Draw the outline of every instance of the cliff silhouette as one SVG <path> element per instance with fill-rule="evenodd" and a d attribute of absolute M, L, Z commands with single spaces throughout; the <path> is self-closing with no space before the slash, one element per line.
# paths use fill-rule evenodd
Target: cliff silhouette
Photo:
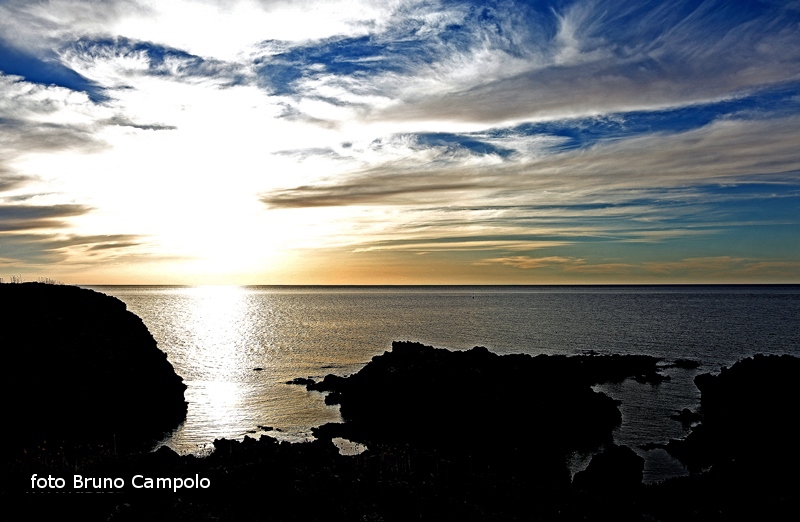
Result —
<path fill-rule="evenodd" d="M 3 415 L 9 429 L 3 430 L 4 448 L 39 448 L 42 444 L 63 446 L 92 445 L 115 446 L 117 452 L 148 448 L 161 436 L 184 420 L 187 408 L 183 393 L 185 386 L 141 320 L 117 299 L 91 290 L 70 286 L 35 283 L 0 284 L 0 315 L 4 322 L 0 330 L 4 375 L 0 385 L 6 406 Z"/>

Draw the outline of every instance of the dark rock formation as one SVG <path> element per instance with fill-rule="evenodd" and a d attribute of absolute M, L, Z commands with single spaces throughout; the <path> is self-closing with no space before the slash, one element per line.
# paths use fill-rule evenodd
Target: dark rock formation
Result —
<path fill-rule="evenodd" d="M 128 310 L 120 300 L 97 292 L 72 286 L 25 283 L 21 284 L 0 284 L 0 314 L 4 325 L 0 332 L 0 344 L 3 348 L 2 396 L 5 402 L 4 425 L 14 428 L 3 430 L 4 447 L 26 447 L 46 444 L 103 444 L 117 451 L 144 447 L 164 432 L 177 426 L 185 417 L 184 384 L 139 318 Z"/>
<path fill-rule="evenodd" d="M 499 435 L 491 444 L 493 454 L 507 443 L 515 447 L 524 441 L 558 447 L 559 451 L 590 448 L 609 440 L 610 431 L 622 419 L 614 401 L 603 394 L 592 391 L 591 384 L 621 378 L 616 371 L 610 371 L 607 357 L 580 357 L 511 355 L 499 356 L 480 346 L 468 351 L 454 352 L 406 342 L 394 342 L 392 351 L 376 357 L 358 373 L 347 378 L 329 375 L 322 382 L 309 385 L 309 389 L 329 392 L 326 402 L 340 405 L 345 424 L 341 428 L 342 432 L 367 445 L 401 441 L 426 446 L 453 447 L 462 444 L 471 447 L 476 445 L 475 437 L 485 430 Z M 656 358 L 614 358 L 614 362 L 630 364 L 627 377 L 655 365 Z"/>
<path fill-rule="evenodd" d="M 666 376 L 654 371 L 653 372 L 638 374 L 633 378 L 638 382 L 644 384 L 648 384 L 657 385 L 664 381 L 668 381 L 671 380 L 670 376 Z"/>
<path fill-rule="evenodd" d="M 573 494 L 567 507 L 570 514 L 567 520 L 642 520 L 642 510 L 638 503 L 643 487 L 642 483 L 644 464 L 644 459 L 626 446 L 611 445 L 602 452 L 593 456 L 587 468 L 573 476 Z"/>
<path fill-rule="evenodd" d="M 286 384 L 295 385 L 300 385 L 304 386 L 311 385 L 315 384 L 315 381 L 310 378 L 306 378 L 298 377 L 286 382 Z"/>
<path fill-rule="evenodd" d="M 703 374 L 695 377 L 695 383 L 701 392 L 702 423 L 694 427 L 685 441 L 673 441 L 668 450 L 684 462 L 690 469 L 697 470 L 714 465 L 718 466 L 737 461 L 737 466 L 748 465 L 764 470 L 771 467 L 773 472 L 785 468 L 789 460 L 797 461 L 796 452 L 788 451 L 800 438 L 800 430 L 796 421 L 797 412 L 800 407 L 800 388 L 797 383 L 800 376 L 800 359 L 786 355 L 782 356 L 757 355 L 738 362 L 730 368 L 723 368 L 719 375 Z"/>
<path fill-rule="evenodd" d="M 674 361 L 673 365 L 678 368 L 685 369 L 695 369 L 700 366 L 700 362 L 695 360 L 687 359 L 683 359 L 679 358 Z"/>
<path fill-rule="evenodd" d="M 496 355 L 481 347 L 459 352 L 431 348 L 417 343 L 395 342 L 391 351 L 376 357 L 358 373 L 347 378 L 328 375 L 322 382 L 309 385 L 309 389 L 329 392 L 325 402 L 339 404 L 345 424 L 324 426 L 315 432 L 319 437 L 341 437 L 365 444 L 371 450 L 407 454 L 408 450 L 447 462 L 469 462 L 470 469 L 500 475 L 521 485 L 544 490 L 569 486 L 569 475 L 565 465 L 568 453 L 577 450 L 588 450 L 610 442 L 612 429 L 622 420 L 615 400 L 590 388 L 593 383 L 622 379 L 644 372 L 654 372 L 657 358 L 637 356 L 560 356 Z"/>
<path fill-rule="evenodd" d="M 686 464 L 693 472 L 692 476 L 668 481 L 650 493 L 660 499 L 654 502 L 653 513 L 662 520 L 793 520 L 800 511 L 800 479 L 797 472 L 800 462 L 796 447 L 800 434 L 796 420 L 800 399 L 800 359 L 789 356 L 756 356 L 738 362 L 730 368 L 723 368 L 719 375 L 705 374 L 696 377 L 695 382 L 701 392 L 702 422 L 694 427 L 686 440 L 670 441 L 666 449 Z M 680 507 L 669 501 L 675 498 L 682 498 Z"/>
<path fill-rule="evenodd" d="M 584 470 L 577 473 L 573 479 L 573 483 L 577 488 L 596 491 L 623 496 L 628 495 L 633 491 L 641 487 L 645 460 L 627 446 L 612 445 L 598 454 L 593 456 L 588 467 Z"/>
<path fill-rule="evenodd" d="M 685 408 L 674 415 L 670 415 L 671 419 L 678 421 L 686 428 L 688 428 L 692 425 L 702 420 L 702 415 L 687 408 Z"/>

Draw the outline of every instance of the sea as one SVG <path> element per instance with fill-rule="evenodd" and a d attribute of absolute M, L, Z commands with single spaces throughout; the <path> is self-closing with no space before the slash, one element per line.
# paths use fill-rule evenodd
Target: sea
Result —
<path fill-rule="evenodd" d="M 87 287 L 118 298 L 140 317 L 187 386 L 185 395 L 189 405 L 186 421 L 161 443 L 182 454 L 208 454 L 215 439 L 269 436 L 296 443 L 311 440 L 313 427 L 342 420 L 337 406 L 326 406 L 322 394 L 288 382 L 298 377 L 321 379 L 329 373 L 344 376 L 356 373 L 375 356 L 391 349 L 392 341 L 416 341 L 439 348 L 464 350 L 481 345 L 498 354 L 644 354 L 662 358 L 663 374 L 671 378 L 656 385 L 627 380 L 594 387 L 621 402 L 622 423 L 614 432 L 615 443 L 628 445 L 645 458 L 644 482 L 653 482 L 688 472 L 662 449 L 643 449 L 646 443 L 662 444 L 687 435 L 689 428 L 669 417 L 686 408 L 697 410 L 700 396 L 692 380 L 700 373 L 718 373 L 721 368 L 758 353 L 800 355 L 800 285 L 725 285 L 623 286 L 95 286 Z M 585 467 L 592 455 L 575 453 L 567 464 L 574 473 Z M 698 369 L 670 367 L 677 358 L 699 361 Z M 482 436 L 503 437 L 505 433 L 481 426 Z M 519 411 L 522 422 L 527 412 Z"/>

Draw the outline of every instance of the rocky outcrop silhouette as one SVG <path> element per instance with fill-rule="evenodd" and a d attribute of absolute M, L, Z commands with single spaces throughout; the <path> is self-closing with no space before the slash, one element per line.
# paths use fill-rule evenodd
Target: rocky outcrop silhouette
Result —
<path fill-rule="evenodd" d="M 687 408 L 683 408 L 682 410 L 675 414 L 670 416 L 671 419 L 678 421 L 686 428 L 690 427 L 694 424 L 702 420 L 702 415 Z"/>
<path fill-rule="evenodd" d="M 695 383 L 701 392 L 700 420 L 685 439 L 670 441 L 666 449 L 685 464 L 693 473 L 689 476 L 672 480 L 651 489 L 650 494 L 661 499 L 653 504 L 653 512 L 664 520 L 793 520 L 800 511 L 800 480 L 797 473 L 800 461 L 796 448 L 799 433 L 796 420 L 800 399 L 800 359 L 788 355 L 776 356 L 757 355 L 740 361 L 716 375 L 708 373 L 696 376 Z"/>
<path fill-rule="evenodd" d="M 619 446 L 613 444 L 601 452 L 593 456 L 587 468 L 577 473 L 573 479 L 574 486 L 579 489 L 588 490 L 616 496 L 627 496 L 642 486 L 644 459 L 638 455 L 627 446 Z"/>
<path fill-rule="evenodd" d="M 644 487 L 642 483 L 644 464 L 644 459 L 627 446 L 619 446 L 613 444 L 593 456 L 587 468 L 574 475 L 570 499 L 563 508 L 565 515 L 562 519 L 569 520 L 641 520 L 643 508 L 640 501 Z"/>
<path fill-rule="evenodd" d="M 434 451 L 446 458 L 469 458 L 473 465 L 524 477 L 527 482 L 539 481 L 549 486 L 569 480 L 564 463 L 569 452 L 593 449 L 611 441 L 612 430 L 622 419 L 615 400 L 592 390 L 591 385 L 645 373 L 655 373 L 657 358 L 642 356 L 532 356 L 522 354 L 499 356 L 480 346 L 467 351 L 450 351 L 408 342 L 394 342 L 391 351 L 375 357 L 358 373 L 347 378 L 330 375 L 320 382 L 307 385 L 309 389 L 328 392 L 326 402 L 338 404 L 345 424 L 327 426 L 320 434 L 344 437 L 364 444 L 368 447 L 409 445 L 422 451 Z"/>
<path fill-rule="evenodd" d="M 4 325 L 0 329 L 4 374 L 0 384 L 5 405 L 4 424 L 14 428 L 3 430 L 4 448 L 39 447 L 43 444 L 56 445 L 105 445 L 116 451 L 149 447 L 161 434 L 176 427 L 185 417 L 187 407 L 184 397 L 185 386 L 141 320 L 116 298 L 78 287 L 35 283 L 0 284 L 0 314 Z"/>
<path fill-rule="evenodd" d="M 800 402 L 800 388 L 797 383 L 800 376 L 800 359 L 786 355 L 780 356 L 757 355 L 740 361 L 729 368 L 723 368 L 717 376 L 709 373 L 698 375 L 694 381 L 701 393 L 700 413 L 702 419 L 685 440 L 671 442 L 667 449 L 695 471 L 712 466 L 725 466 L 735 462 L 737 467 L 747 466 L 764 472 L 785 469 L 788 463 L 798 461 L 795 452 L 788 451 L 800 438 L 796 416 Z"/>

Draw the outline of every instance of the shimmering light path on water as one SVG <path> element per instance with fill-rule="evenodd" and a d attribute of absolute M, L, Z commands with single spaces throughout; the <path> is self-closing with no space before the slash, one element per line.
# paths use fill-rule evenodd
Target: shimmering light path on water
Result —
<path fill-rule="evenodd" d="M 414 340 L 440 347 L 464 350 L 480 344 L 497 353 L 576 354 L 592 350 L 599 353 L 635 353 L 659 356 L 667 362 L 684 357 L 702 362 L 699 370 L 666 369 L 672 380 L 657 386 L 629 381 L 597 388 L 622 401 L 623 423 L 616 433 L 617 442 L 635 446 L 685 435 L 683 427 L 667 416 L 684 407 L 696 408 L 698 395 L 691 379 L 698 373 L 712 371 L 755 353 L 800 353 L 800 286 L 422 287 L 163 287 L 111 286 L 93 288 L 121 299 L 141 317 L 188 386 L 189 417 L 166 443 L 180 452 L 203 452 L 216 437 L 237 438 L 266 432 L 290 440 L 307 439 L 311 427 L 340 420 L 338 409 L 325 406 L 321 395 L 285 382 L 296 377 L 320 378 L 329 373 L 344 375 L 356 372 L 375 355 L 390 349 L 392 340 Z M 648 452 L 646 473 L 650 478 L 677 473 L 674 462 L 657 452 Z"/>

